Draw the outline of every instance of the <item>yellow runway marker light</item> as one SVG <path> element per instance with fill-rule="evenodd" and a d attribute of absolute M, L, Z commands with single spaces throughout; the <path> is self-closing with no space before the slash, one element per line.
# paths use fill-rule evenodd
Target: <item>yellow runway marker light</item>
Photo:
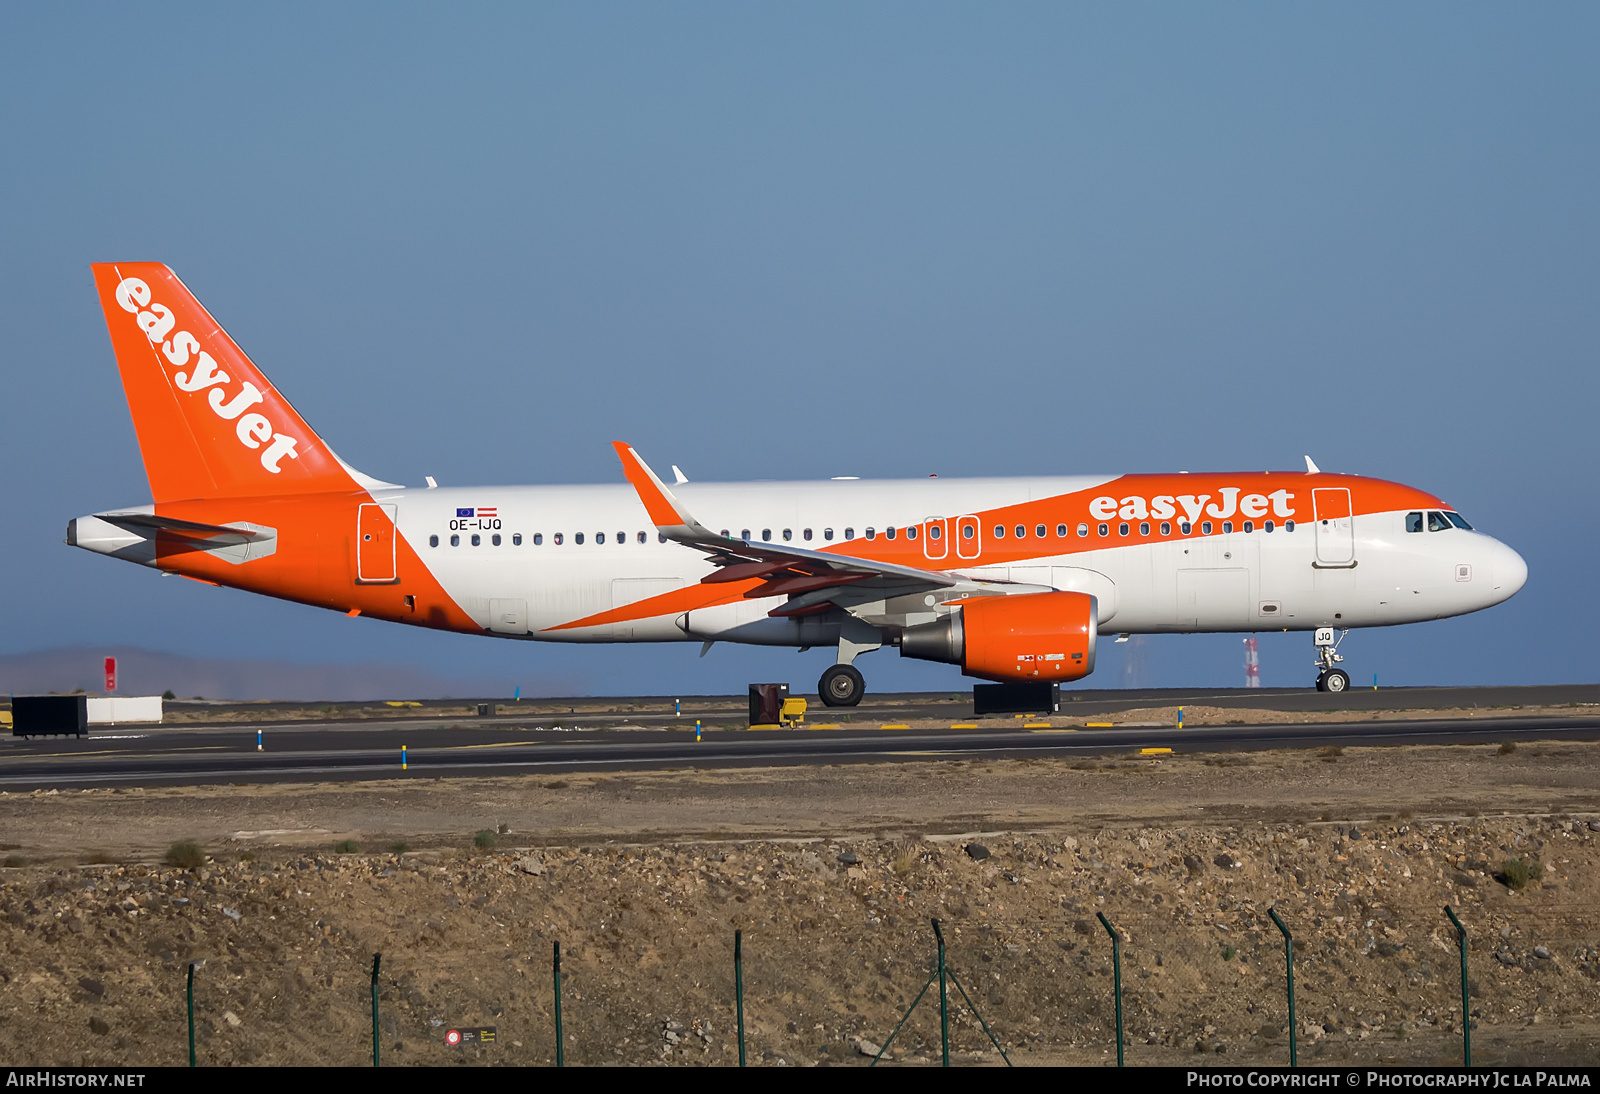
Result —
<path fill-rule="evenodd" d="M 1139 750 L 1141 755 L 1171 754 L 1173 750 L 1171 748 L 1159 747 L 1157 748 L 1143 748 Z"/>
<path fill-rule="evenodd" d="M 949 728 L 953 730 L 975 729 L 980 728 L 976 723 L 958 723 L 956 724 L 951 724 Z"/>
<path fill-rule="evenodd" d="M 1110 722 L 1089 722 L 1085 724 L 1087 728 L 1114 728 L 1114 723 Z"/>
<path fill-rule="evenodd" d="M 909 730 L 911 727 L 907 724 L 885 724 L 878 727 L 883 730 Z"/>
<path fill-rule="evenodd" d="M 1028 729 L 1052 728 L 1051 723 L 1046 722 L 1044 723 L 1025 723 L 1023 728 Z"/>

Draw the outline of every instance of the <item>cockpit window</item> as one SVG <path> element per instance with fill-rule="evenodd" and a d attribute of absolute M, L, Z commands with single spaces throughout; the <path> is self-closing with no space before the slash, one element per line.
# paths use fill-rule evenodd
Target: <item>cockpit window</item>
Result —
<path fill-rule="evenodd" d="M 1407 533 L 1420 533 L 1423 529 L 1423 514 L 1420 512 L 1411 512 L 1406 514 L 1405 523 L 1405 529 Z"/>
<path fill-rule="evenodd" d="M 1447 530 L 1452 527 L 1451 523 L 1442 512 L 1434 511 L 1429 511 L 1427 515 L 1428 519 L 1428 531 L 1433 532 Z"/>
<path fill-rule="evenodd" d="M 1469 531 L 1473 530 L 1471 525 L 1457 513 L 1448 511 L 1444 515 L 1458 528 Z"/>

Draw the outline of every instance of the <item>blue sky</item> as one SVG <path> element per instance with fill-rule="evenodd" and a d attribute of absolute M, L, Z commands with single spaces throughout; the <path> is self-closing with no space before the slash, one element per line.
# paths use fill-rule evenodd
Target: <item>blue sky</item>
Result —
<path fill-rule="evenodd" d="M 0 349 L 0 572 L 6 574 L 0 654 L 67 645 L 132 644 L 193 655 L 409 664 L 546 691 L 723 692 L 766 677 L 810 687 L 827 657 L 771 650 L 546 646 L 420 633 L 174 580 L 63 546 L 67 518 L 149 498 L 88 266 L 93 260 L 167 261 L 338 452 L 360 469 L 403 483 L 616 482 L 615 437 L 700 479 L 1296 468 L 1307 451 L 1325 468 L 1397 479 L 1438 493 L 1528 558 L 1530 583 L 1513 602 L 1466 619 L 1352 635 L 1351 675 L 1394 684 L 1594 680 L 1596 384 L 1600 11 L 1589 5 L 516 5 L 475 7 L 9 6 L 0 16 L 0 293 L 8 335 Z M 1236 685 L 1244 675 L 1238 636 L 1163 636 L 1144 643 L 1143 678 L 1154 685 Z M 956 671 L 878 653 L 861 662 L 874 688 L 965 686 Z M 1264 683 L 1310 683 L 1307 637 L 1262 636 Z M 1093 684 L 1121 683 L 1123 648 L 1107 648 Z"/>

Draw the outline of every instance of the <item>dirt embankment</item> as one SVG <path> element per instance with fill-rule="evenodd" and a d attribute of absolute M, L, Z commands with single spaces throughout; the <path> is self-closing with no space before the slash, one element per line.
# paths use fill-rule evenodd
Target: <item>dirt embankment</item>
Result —
<path fill-rule="evenodd" d="M 732 931 L 743 930 L 749 1053 L 761 1064 L 863 1063 L 859 1041 L 881 1042 L 930 974 L 932 916 L 944 922 L 953 971 L 1016 1063 L 1112 1061 L 1110 946 L 1096 912 L 1122 930 L 1129 1062 L 1282 1062 L 1288 1053 L 1282 941 L 1265 912 L 1275 906 L 1295 933 L 1302 1060 L 1321 1063 L 1448 1061 L 1459 1048 L 1458 954 L 1442 905 L 1457 907 L 1470 932 L 1475 1061 L 1588 1062 L 1600 1049 L 1600 802 L 1593 745 L 1394 750 L 1202 760 L 871 765 L 804 772 L 767 770 L 297 787 L 5 796 L 0 811 L 15 856 L 41 860 L 0 873 L 0 1056 L 17 1063 L 182 1063 L 184 964 L 200 958 L 196 998 L 201 1063 L 359 1063 L 371 1057 L 367 986 L 372 954 L 381 950 L 384 1062 L 543 1063 L 553 1058 L 551 943 L 563 943 L 567 1061 L 579 1064 L 733 1062 Z M 926 1001 L 894 1044 L 899 1061 L 937 1060 L 937 1014 Z M 185 835 L 203 840 L 211 862 L 191 871 L 137 860 Z M 960 1061 L 999 1062 L 963 1004 L 953 1028 Z M 443 1044 L 449 1027 L 496 1025 L 497 1045 L 463 1050 Z M 109 857 L 105 866 L 67 863 L 71 841 Z M 472 832 L 505 826 L 494 851 L 473 851 Z M 1509 888 L 1509 859 L 1543 872 Z M 333 854 L 342 838 L 356 839 L 366 853 Z"/>

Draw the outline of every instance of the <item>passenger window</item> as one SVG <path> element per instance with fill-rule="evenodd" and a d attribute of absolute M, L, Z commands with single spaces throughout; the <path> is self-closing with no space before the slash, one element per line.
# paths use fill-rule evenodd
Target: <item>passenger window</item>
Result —
<path fill-rule="evenodd" d="M 553 537 L 553 543 L 556 545 L 562 545 L 564 542 L 564 533 L 555 533 Z"/>
<path fill-rule="evenodd" d="M 1026 531 L 1025 527 L 1021 525 L 1017 525 L 1014 529 L 1015 536 L 1020 539 L 1025 538 L 1026 536 Z"/>
<path fill-rule="evenodd" d="M 1464 530 L 1473 531 L 1472 526 L 1462 518 L 1459 514 L 1452 511 L 1448 511 L 1444 514 L 1456 527 Z"/>
<path fill-rule="evenodd" d="M 1225 534 L 1231 534 L 1233 531 L 1233 521 L 1224 521 L 1222 525 L 1222 532 Z"/>
<path fill-rule="evenodd" d="M 1405 518 L 1405 529 L 1407 533 L 1420 533 L 1423 529 L 1423 514 L 1420 512 L 1408 512 Z"/>
<path fill-rule="evenodd" d="M 663 544 L 667 542 L 667 538 L 664 533 L 657 532 L 657 538 L 658 542 Z"/>
<path fill-rule="evenodd" d="M 1047 534 L 1046 526 L 1042 524 L 1036 526 L 1035 531 L 1035 536 L 1038 538 L 1045 538 Z"/>
<path fill-rule="evenodd" d="M 722 529 L 720 532 L 721 537 L 725 538 L 729 538 L 730 533 L 728 529 Z"/>
<path fill-rule="evenodd" d="M 453 547 L 460 545 L 460 536 L 456 534 L 452 534 L 450 538 L 450 545 Z"/>
<path fill-rule="evenodd" d="M 791 542 L 793 537 L 792 529 L 785 528 L 782 533 L 782 537 L 785 542 Z"/>
<path fill-rule="evenodd" d="M 429 540 L 429 545 L 436 548 L 439 544 L 439 537 L 436 535 L 430 535 Z"/>
<path fill-rule="evenodd" d="M 1243 522 L 1243 532 L 1250 533 L 1254 531 L 1254 522 L 1251 520 L 1247 520 Z"/>
<path fill-rule="evenodd" d="M 582 545 L 584 542 L 584 533 L 575 533 L 574 540 L 575 545 Z"/>
<path fill-rule="evenodd" d="M 740 533 L 740 538 L 747 542 L 751 539 L 751 531 L 748 529 L 742 529 Z"/>
<path fill-rule="evenodd" d="M 1189 521 L 1182 521 L 1179 525 L 1180 532 L 1184 535 L 1190 535 L 1193 527 Z"/>
<path fill-rule="evenodd" d="M 813 533 L 811 528 L 804 529 L 802 534 L 803 540 L 808 542 L 813 539 Z"/>
<path fill-rule="evenodd" d="M 846 527 L 844 530 L 844 539 L 851 542 L 854 538 L 854 530 L 850 527 Z"/>
<path fill-rule="evenodd" d="M 1084 523 L 1080 523 L 1077 527 L 1077 535 L 1081 538 L 1087 537 L 1089 532 L 1088 525 Z"/>
<path fill-rule="evenodd" d="M 1291 519 L 1285 521 L 1284 528 L 1286 532 L 1292 533 L 1295 529 L 1295 522 Z"/>
<path fill-rule="evenodd" d="M 996 525 L 993 530 L 993 537 L 999 539 L 1005 537 L 1006 533 L 1004 526 Z"/>
<path fill-rule="evenodd" d="M 492 545 L 497 546 L 502 545 L 502 538 L 500 534 L 497 533 L 492 535 L 491 540 Z"/>
<path fill-rule="evenodd" d="M 770 529 L 762 529 L 762 540 L 765 542 L 770 542 L 772 538 L 772 533 Z"/>
<path fill-rule="evenodd" d="M 931 539 L 936 540 L 942 539 L 942 526 L 936 524 L 928 526 L 928 534 Z"/>
<path fill-rule="evenodd" d="M 626 545 L 627 541 L 627 532 L 619 531 L 616 535 L 616 542 L 620 545 Z M 641 532 L 641 542 L 643 537 Z"/>
<path fill-rule="evenodd" d="M 1274 531 L 1275 525 L 1273 520 L 1269 519 L 1264 522 L 1264 532 L 1270 533 Z"/>
<path fill-rule="evenodd" d="M 1206 521 L 1202 522 L 1201 529 L 1203 535 L 1208 535 L 1212 534 L 1213 528 L 1212 522 Z"/>
<path fill-rule="evenodd" d="M 597 544 L 604 544 L 606 540 L 605 533 L 601 532 L 596 534 L 595 540 Z"/>
<path fill-rule="evenodd" d="M 481 545 L 481 538 L 479 534 L 474 533 L 471 537 L 471 545 L 475 547 Z"/>
<path fill-rule="evenodd" d="M 1068 533 L 1068 526 L 1064 524 L 1058 524 L 1056 528 L 1056 536 L 1059 538 L 1067 537 Z"/>
<path fill-rule="evenodd" d="M 905 530 L 907 540 L 914 540 L 917 538 L 918 530 L 915 526 L 908 526 Z"/>
<path fill-rule="evenodd" d="M 1099 537 L 1106 537 L 1109 533 L 1109 525 L 1106 523 L 1099 523 L 1097 528 Z"/>
<path fill-rule="evenodd" d="M 641 545 L 647 544 L 647 534 L 644 530 L 637 533 L 637 542 Z"/>
<path fill-rule="evenodd" d="M 869 541 L 875 540 L 876 534 L 874 527 L 868 526 L 865 530 L 865 538 Z"/>
<path fill-rule="evenodd" d="M 1160 534 L 1163 536 L 1167 536 L 1171 534 L 1171 526 L 1170 522 L 1162 522 L 1160 528 Z"/>
<path fill-rule="evenodd" d="M 896 527 L 890 526 L 885 531 L 885 535 L 887 539 L 892 540 L 896 538 Z"/>
<path fill-rule="evenodd" d="M 1124 537 L 1128 535 L 1130 530 L 1130 525 L 1126 522 L 1121 522 L 1118 529 L 1119 535 Z"/>
<path fill-rule="evenodd" d="M 823 533 L 825 541 L 832 541 L 834 537 L 834 532 L 832 528 L 825 528 Z"/>
<path fill-rule="evenodd" d="M 1433 532 L 1449 530 L 1452 526 L 1444 514 L 1436 511 L 1429 511 L 1427 515 L 1428 525 L 1428 531 Z"/>
<path fill-rule="evenodd" d="M 972 525 L 963 525 L 961 529 L 962 538 L 969 541 L 973 539 L 975 535 L 975 527 Z"/>
<path fill-rule="evenodd" d="M 1150 531 L 1150 526 L 1149 522 L 1141 522 L 1139 526 L 1141 536 L 1148 536 Z"/>
<path fill-rule="evenodd" d="M 540 546 L 543 542 L 543 537 L 542 533 L 535 533 L 532 538 L 533 545 Z"/>

